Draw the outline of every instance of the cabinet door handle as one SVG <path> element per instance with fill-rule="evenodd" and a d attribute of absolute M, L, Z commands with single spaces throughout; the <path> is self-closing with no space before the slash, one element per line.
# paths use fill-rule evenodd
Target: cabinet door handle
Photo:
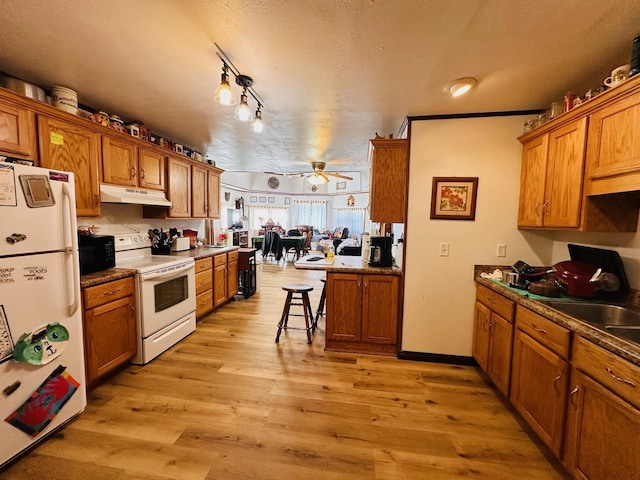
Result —
<path fill-rule="evenodd" d="M 103 292 L 103 295 L 106 296 L 111 296 L 117 294 L 121 290 L 118 288 L 113 290 Z"/>
<path fill-rule="evenodd" d="M 579 386 L 576 385 L 570 392 L 569 394 L 572 405 L 576 408 L 577 408 L 577 405 L 575 400 L 576 396 L 576 395 L 579 391 Z"/>
<path fill-rule="evenodd" d="M 547 331 L 543 329 L 538 327 L 534 324 L 535 325 L 532 325 L 533 330 L 539 333 L 543 334 L 547 334 Z"/>
<path fill-rule="evenodd" d="M 632 381 L 621 378 L 614 374 L 611 368 L 607 367 L 605 367 L 605 369 L 610 376 L 617 381 L 621 383 L 623 383 L 630 386 L 636 389 L 636 385 Z"/>
<path fill-rule="evenodd" d="M 535 207 L 535 211 L 536 215 L 539 215 L 540 214 L 540 210 L 541 204 L 540 202 L 537 202 Z"/>
<path fill-rule="evenodd" d="M 100 205 L 100 196 L 96 194 L 95 196 L 94 194 L 94 204 L 93 206 L 95 207 L 99 205 Z"/>
<path fill-rule="evenodd" d="M 555 377 L 553 381 L 554 389 L 556 389 L 557 391 L 557 386 L 559 379 L 560 381 L 562 377 L 563 376 L 559 375 Z"/>
<path fill-rule="evenodd" d="M 135 178 L 137 173 L 135 167 L 131 167 L 131 174 L 132 178 Z"/>
<path fill-rule="evenodd" d="M 146 170 L 142 169 L 140 171 L 140 179 L 144 179 L 146 175 L 145 176 L 145 171 Z"/>
<path fill-rule="evenodd" d="M 542 206 L 542 211 L 543 215 L 548 215 L 548 208 L 550 204 L 548 201 L 546 202 L 544 202 Z"/>

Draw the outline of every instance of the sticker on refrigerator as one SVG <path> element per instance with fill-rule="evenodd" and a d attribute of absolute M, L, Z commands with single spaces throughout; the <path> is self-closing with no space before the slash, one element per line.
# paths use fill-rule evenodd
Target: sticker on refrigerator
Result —
<path fill-rule="evenodd" d="M 12 165 L 0 163 L 0 206 L 17 206 L 16 187 L 15 182 L 14 169 Z"/>
<path fill-rule="evenodd" d="M 14 283 L 15 281 L 14 274 L 15 268 L 13 267 L 0 267 L 0 284 L 7 283 Z"/>
<path fill-rule="evenodd" d="M 33 437 L 38 436 L 54 418 L 79 387 L 79 383 L 67 372 L 65 366 L 59 365 L 48 377 L 30 396 L 19 408 L 8 416 L 5 421 Z"/>
<path fill-rule="evenodd" d="M 0 363 L 5 361 L 12 357 L 12 353 L 14 349 L 13 341 L 12 340 L 10 331 L 4 308 L 4 305 L 0 305 Z"/>
<path fill-rule="evenodd" d="M 46 275 L 48 271 L 47 266 L 39 266 L 28 266 L 23 268 L 23 276 L 26 281 L 33 281 L 46 280 Z"/>
<path fill-rule="evenodd" d="M 26 362 L 35 365 L 44 365 L 50 362 L 59 356 L 63 351 L 67 345 L 69 340 L 69 331 L 57 321 L 37 328 L 32 333 L 25 333 L 21 336 L 16 344 L 12 354 L 14 360 L 20 362 Z"/>

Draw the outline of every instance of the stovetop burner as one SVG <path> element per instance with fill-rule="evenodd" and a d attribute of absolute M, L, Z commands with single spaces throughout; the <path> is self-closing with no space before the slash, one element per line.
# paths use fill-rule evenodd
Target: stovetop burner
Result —
<path fill-rule="evenodd" d="M 165 268 L 174 265 L 184 265 L 195 262 L 192 258 L 167 255 L 152 255 L 151 250 L 151 242 L 149 238 L 143 234 L 138 233 L 115 235 L 116 267 L 136 269 L 140 273 L 147 273 L 161 268 Z"/>

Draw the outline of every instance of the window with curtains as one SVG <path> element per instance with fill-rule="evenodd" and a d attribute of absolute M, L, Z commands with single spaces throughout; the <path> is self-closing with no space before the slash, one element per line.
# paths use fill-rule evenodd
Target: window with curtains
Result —
<path fill-rule="evenodd" d="M 365 231 L 366 209 L 362 208 L 343 208 L 343 209 L 334 209 L 334 215 L 336 226 L 347 227 L 350 235 L 355 234 L 359 236 Z"/>
<path fill-rule="evenodd" d="M 327 227 L 327 201 L 314 201 L 294 200 L 294 225 L 310 225 L 316 229 L 321 230 Z"/>
<path fill-rule="evenodd" d="M 258 230 L 270 219 L 277 225 L 279 225 L 286 230 L 290 228 L 289 221 L 289 207 L 272 207 L 250 206 L 250 228 L 253 229 Z"/>

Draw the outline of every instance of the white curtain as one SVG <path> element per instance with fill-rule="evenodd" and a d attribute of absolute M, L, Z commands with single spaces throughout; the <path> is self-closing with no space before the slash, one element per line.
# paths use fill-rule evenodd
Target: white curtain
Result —
<path fill-rule="evenodd" d="M 310 225 L 321 231 L 327 227 L 327 201 L 316 201 L 294 200 L 294 225 Z"/>
<path fill-rule="evenodd" d="M 289 219 L 289 207 L 277 207 L 255 206 L 250 206 L 249 209 L 250 229 L 259 230 L 270 218 L 276 225 L 280 225 L 283 229 L 287 230 L 292 227 L 288 225 Z"/>
<path fill-rule="evenodd" d="M 334 217 L 336 222 L 336 226 L 347 227 L 350 235 L 355 234 L 359 236 L 365 231 L 366 209 L 364 208 L 342 208 L 340 209 L 335 209 L 335 213 Z"/>

